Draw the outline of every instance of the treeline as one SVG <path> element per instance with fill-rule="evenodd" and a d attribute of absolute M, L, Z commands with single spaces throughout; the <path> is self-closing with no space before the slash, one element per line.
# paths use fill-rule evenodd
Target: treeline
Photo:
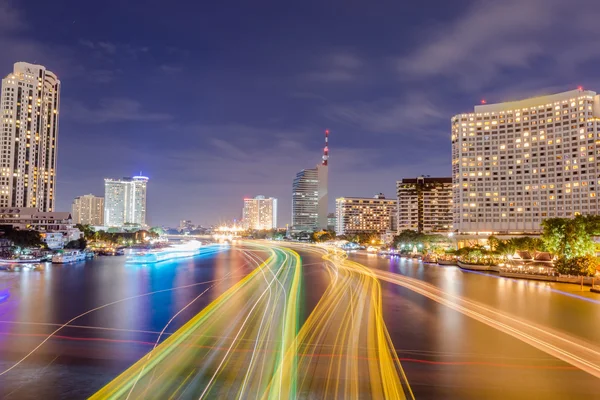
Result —
<path fill-rule="evenodd" d="M 600 216 L 592 215 L 578 215 L 574 218 L 551 218 L 547 219 L 542 222 L 543 231 L 541 238 L 547 250 L 554 254 L 559 258 L 555 264 L 557 270 L 562 274 L 593 276 L 596 274 L 597 267 L 599 263 L 596 254 L 598 250 L 598 244 L 594 242 L 593 237 L 600 236 Z"/>
<path fill-rule="evenodd" d="M 159 234 L 154 230 L 140 230 L 133 232 L 111 232 L 111 230 L 105 231 L 103 230 L 95 231 L 88 225 L 78 225 L 75 226 L 84 233 L 84 239 L 88 242 L 101 242 L 114 245 L 129 245 L 141 243 L 150 238 L 158 238 Z"/>

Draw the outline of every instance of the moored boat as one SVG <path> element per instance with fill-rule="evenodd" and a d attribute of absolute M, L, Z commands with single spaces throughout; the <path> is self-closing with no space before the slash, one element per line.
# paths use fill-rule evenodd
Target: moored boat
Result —
<path fill-rule="evenodd" d="M 25 264 L 40 263 L 44 261 L 41 257 L 34 257 L 20 256 L 19 258 L 11 259 L 0 259 L 0 264 Z"/>
<path fill-rule="evenodd" d="M 67 263 L 75 262 L 85 260 L 86 254 L 78 250 L 63 250 L 53 255 L 52 259 L 52 263 L 62 264 Z"/>

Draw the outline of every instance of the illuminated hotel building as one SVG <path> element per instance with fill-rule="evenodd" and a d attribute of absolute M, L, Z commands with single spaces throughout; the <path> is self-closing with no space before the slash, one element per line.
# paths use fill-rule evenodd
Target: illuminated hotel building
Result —
<path fill-rule="evenodd" d="M 102 226 L 104 223 L 104 198 L 95 196 L 91 194 L 80 196 L 75 198 L 72 205 L 72 213 L 71 213 L 74 224 L 90 225 L 95 226 Z"/>
<path fill-rule="evenodd" d="M 453 190 L 453 182 L 451 177 L 443 177 L 441 178 L 420 176 L 416 178 L 405 178 L 397 182 L 398 210 L 398 231 L 407 230 L 414 230 L 420 232 L 447 232 L 452 230 L 453 214 L 453 206 L 452 202 Z"/>
<path fill-rule="evenodd" d="M 375 233 L 382 234 L 394 228 L 394 224 L 397 205 L 396 200 L 386 199 L 382 193 L 372 198 L 344 197 L 336 199 L 336 233 L 339 235 L 344 235 L 362 233 Z"/>
<path fill-rule="evenodd" d="M 277 198 L 266 198 L 263 196 L 257 196 L 254 198 L 248 198 L 244 199 L 243 218 L 243 225 L 244 229 L 261 230 L 277 229 Z"/>
<path fill-rule="evenodd" d="M 323 151 L 322 162 L 314 168 L 310 169 L 305 169 L 299 172 L 293 182 L 292 195 L 292 231 L 298 232 L 305 231 L 312 231 L 320 229 L 327 229 L 328 223 L 327 217 L 328 213 L 328 139 L 329 131 L 325 130 L 325 146 Z"/>
<path fill-rule="evenodd" d="M 540 232 L 542 219 L 554 217 L 572 217 L 578 214 L 599 214 L 597 194 L 600 183 L 600 167 L 596 159 L 600 152 L 600 97 L 595 92 L 580 89 L 562 93 L 506 103 L 476 106 L 473 113 L 455 115 L 452 119 L 452 174 L 453 178 L 454 228 L 463 233 L 507 233 Z"/>
<path fill-rule="evenodd" d="M 146 226 L 146 189 L 148 178 L 143 176 L 135 176 L 130 178 L 115 179 L 105 178 L 105 197 L 104 220 L 104 225 L 110 227 L 122 227 L 126 225 Z"/>
<path fill-rule="evenodd" d="M 35 208 L 43 212 L 54 212 L 56 193 L 56 163 L 60 90 L 60 83 L 56 75 L 42 66 L 21 62 L 16 62 L 12 73 L 6 76 L 2 81 L 1 97 L 2 115 L 2 132 L 0 143 L 2 147 L 0 155 L 0 207 L 22 207 Z"/>

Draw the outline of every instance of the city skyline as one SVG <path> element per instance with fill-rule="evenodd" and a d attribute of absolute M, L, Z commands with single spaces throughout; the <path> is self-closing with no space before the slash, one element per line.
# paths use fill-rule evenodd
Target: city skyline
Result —
<path fill-rule="evenodd" d="M 239 215 L 238 198 L 264 192 L 280 199 L 280 221 L 290 220 L 289 177 L 305 166 L 305 162 L 320 146 L 319 132 L 328 127 L 337 137 L 330 177 L 329 213 L 333 211 L 336 196 L 368 196 L 375 192 L 394 193 L 397 177 L 423 175 L 448 176 L 451 156 L 448 143 L 450 116 L 469 111 L 484 98 L 489 104 L 570 90 L 580 85 L 593 90 L 600 87 L 600 81 L 594 73 L 594 30 L 600 7 L 592 1 L 579 1 L 579 8 L 553 1 L 531 0 L 483 7 L 476 1 L 450 5 L 432 0 L 426 17 L 416 5 L 346 5 L 341 16 L 338 11 L 343 3 L 306 3 L 290 11 L 274 4 L 269 16 L 255 16 L 243 5 L 234 11 L 219 6 L 185 5 L 158 29 L 130 17 L 140 11 L 147 20 L 159 19 L 160 8 L 130 5 L 97 11 L 91 19 L 88 4 L 73 4 L 65 14 L 60 6 L 41 17 L 33 5 L 3 2 L 0 11 L 3 56 L 0 66 L 3 75 L 11 72 L 13 62 L 24 61 L 43 65 L 56 74 L 63 84 L 56 210 L 68 210 L 73 198 L 84 193 L 101 193 L 103 176 L 120 176 L 122 171 L 145 170 L 158 190 L 148 200 L 150 225 L 173 225 L 185 217 L 206 225 Z M 108 33 L 101 21 L 129 21 Z M 278 26 L 303 26 L 299 32 L 279 31 Z M 185 24 L 193 16 L 201 16 L 201 24 Z M 179 200 L 175 216 L 171 205 L 173 196 Z M 231 33 L 225 20 L 238 21 Z M 263 39 L 280 35 L 282 39 L 268 42 Z M 578 24 L 567 23 L 577 15 Z M 379 46 L 370 45 L 376 37 Z"/>

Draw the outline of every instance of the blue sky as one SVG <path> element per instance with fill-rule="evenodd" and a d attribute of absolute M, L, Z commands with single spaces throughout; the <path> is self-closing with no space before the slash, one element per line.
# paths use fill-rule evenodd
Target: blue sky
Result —
<path fill-rule="evenodd" d="M 279 197 L 279 221 L 290 221 L 291 181 L 298 170 L 312 167 L 320 160 L 324 129 L 330 129 L 330 208 L 333 212 L 335 196 L 371 196 L 379 192 L 395 198 L 395 180 L 421 174 L 450 176 L 450 116 L 469 110 L 484 98 L 490 103 L 573 89 L 579 86 L 600 91 L 599 65 L 600 57 L 600 1 L 589 0 L 422 1 L 418 2 L 337 0 L 291 2 L 273 1 L 114 1 L 94 2 L 65 0 L 54 2 L 0 0 L 0 74 L 9 74 L 15 61 L 36 62 L 58 74 L 63 84 L 59 140 L 57 210 L 68 210 L 74 196 L 90 193 L 103 195 L 103 178 L 143 173 L 149 176 L 148 203 L 150 223 L 176 225 L 179 219 L 191 219 L 196 223 L 208 224 L 240 216 L 243 197 L 259 195 Z"/>

